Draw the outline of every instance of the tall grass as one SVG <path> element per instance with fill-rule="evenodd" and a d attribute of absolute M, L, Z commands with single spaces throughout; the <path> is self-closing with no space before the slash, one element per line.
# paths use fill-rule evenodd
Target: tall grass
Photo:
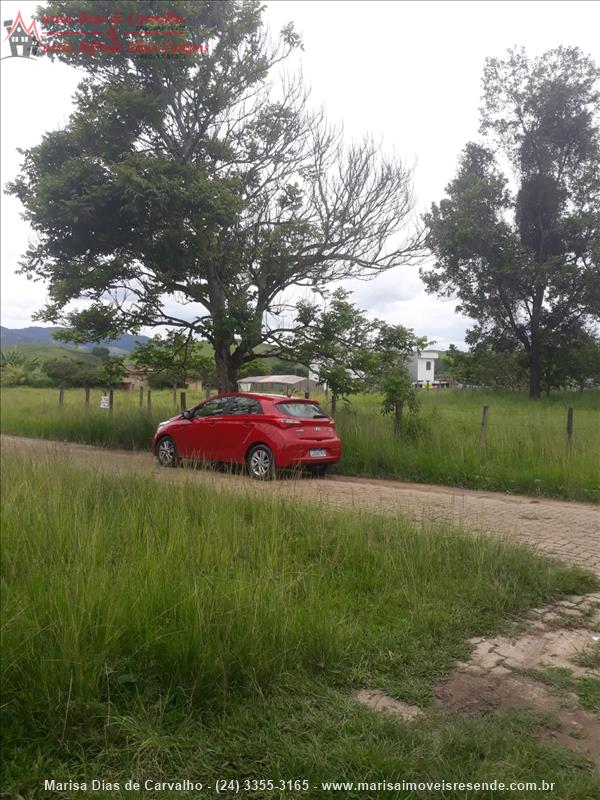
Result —
<path fill-rule="evenodd" d="M 26 795 L 29 780 L 59 766 L 63 779 L 99 757 L 121 776 L 142 763 L 170 776 L 189 748 L 203 738 L 215 768 L 222 762 L 241 770 L 240 725 L 248 738 L 263 736 L 262 704 L 280 705 L 282 697 L 311 697 L 311 691 L 349 693 L 353 685 L 374 686 L 419 703 L 428 703 L 432 685 L 468 652 L 467 638 L 501 628 L 509 616 L 558 594 L 583 592 L 598 584 L 592 576 L 496 540 L 469 537 L 445 526 L 419 532 L 401 519 L 360 516 L 218 493 L 192 484 L 161 485 L 152 480 L 89 474 L 59 462 L 32 461 L 7 453 L 2 469 L 2 688 L 5 777 L 14 794 Z M 222 729 L 231 714 L 239 726 L 229 742 Z M 267 750 L 280 747 L 277 724 L 267 737 Z"/>
<path fill-rule="evenodd" d="M 422 410 L 417 418 L 408 418 L 404 437 L 397 439 L 391 435 L 389 420 L 379 415 L 377 398 L 360 398 L 341 412 L 338 426 L 344 442 L 344 458 L 339 471 L 348 474 L 403 478 L 417 481 L 600 502 L 600 392 L 570 393 L 549 397 L 535 403 L 516 393 L 492 394 L 461 391 L 423 392 Z M 574 406 L 575 431 L 572 451 L 567 448 L 566 419 L 568 406 Z M 480 422 L 484 404 L 490 407 L 487 432 L 480 442 Z"/>
<path fill-rule="evenodd" d="M 403 436 L 393 437 L 391 420 L 380 413 L 381 399 L 373 395 L 357 397 L 339 409 L 337 423 L 344 447 L 343 460 L 336 470 L 343 474 L 393 478 L 600 502 L 600 392 L 575 392 L 553 395 L 535 403 L 518 393 L 486 393 L 461 391 L 422 391 L 422 411 L 417 418 L 408 417 Z M 64 406 L 58 407 L 58 392 L 54 390 L 17 388 L 2 390 L 2 432 L 131 449 L 148 449 L 158 421 L 177 414 L 170 391 L 153 392 L 152 410 L 138 407 L 138 393 L 116 392 L 114 414 L 99 408 L 99 391 L 92 392 L 91 408 L 85 411 L 83 390 L 66 391 Z M 566 413 L 568 405 L 575 408 L 575 431 L 572 451 L 566 447 Z M 479 436 L 481 413 L 483 404 L 490 406 L 488 432 L 482 445 Z M 191 405 L 203 399 L 200 392 L 187 392 L 187 404 Z"/>

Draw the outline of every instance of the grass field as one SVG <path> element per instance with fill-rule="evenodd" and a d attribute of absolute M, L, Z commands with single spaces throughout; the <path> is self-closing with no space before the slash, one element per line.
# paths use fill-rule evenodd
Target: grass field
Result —
<path fill-rule="evenodd" d="M 534 556 L 503 541 L 469 537 L 447 526 L 418 530 L 402 519 L 361 516 L 223 493 L 187 484 L 165 486 L 144 478 L 120 478 L 81 471 L 65 463 L 32 462 L 7 453 L 2 469 L 2 672 L 4 796 L 75 798 L 82 792 L 42 792 L 44 779 L 123 782 L 129 778 L 212 780 L 216 778 L 308 780 L 309 790 L 298 793 L 251 792 L 248 797 L 326 797 L 328 793 L 311 788 L 324 780 L 555 780 L 555 795 L 563 800 L 589 800 L 600 788 L 583 757 L 541 741 L 538 734 L 554 725 L 551 718 L 513 712 L 466 719 L 435 711 L 408 725 L 360 706 L 351 698 L 354 687 L 376 687 L 426 708 L 434 685 L 469 653 L 468 638 L 502 630 L 520 612 L 564 593 L 584 593 L 598 584 L 591 574 Z M 344 792 L 343 797 L 380 797 L 379 792 Z M 93 797 L 134 796 L 123 792 L 97 791 Z M 507 799 L 530 796 L 518 791 L 502 793 Z M 186 792 L 156 796 L 193 797 Z M 451 791 L 444 798 L 465 797 Z"/>
<path fill-rule="evenodd" d="M 404 434 L 398 441 L 392 434 L 392 421 L 380 413 L 380 399 L 375 396 L 361 396 L 348 405 L 342 404 L 336 419 L 344 447 L 343 461 L 336 469 L 341 474 L 373 476 L 600 502 L 600 391 L 560 393 L 533 403 L 521 394 L 448 391 L 422 392 L 422 410 L 417 418 L 408 418 Z M 138 393 L 116 392 L 113 417 L 99 407 L 100 390 L 93 390 L 90 411 L 84 410 L 84 390 L 67 390 L 63 409 L 58 407 L 58 390 L 20 388 L 2 389 L 2 432 L 131 449 L 148 449 L 157 422 L 175 414 L 171 391 L 152 392 L 152 412 L 139 408 Z M 572 452 L 568 452 L 566 440 L 566 415 L 568 406 L 574 407 L 574 435 Z M 484 444 L 480 444 L 479 433 L 483 404 L 490 406 L 488 429 Z M 187 405 L 203 400 L 201 392 L 187 392 Z"/>

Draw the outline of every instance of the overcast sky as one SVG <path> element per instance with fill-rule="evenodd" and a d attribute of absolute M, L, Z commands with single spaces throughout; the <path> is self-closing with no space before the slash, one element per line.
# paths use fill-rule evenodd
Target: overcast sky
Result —
<path fill-rule="evenodd" d="M 275 32 L 292 20 L 304 40 L 304 51 L 294 63 L 312 89 L 313 103 L 324 106 L 331 121 L 342 122 L 349 138 L 369 132 L 408 163 L 415 165 L 415 188 L 420 212 L 442 197 L 444 188 L 455 173 L 458 154 L 466 142 L 477 137 L 481 74 L 485 57 L 502 55 L 508 47 L 523 45 L 532 57 L 558 45 L 578 46 L 600 61 L 600 2 L 427 2 L 330 2 L 281 0 L 267 4 L 266 21 Z M 64 126 L 71 110 L 71 96 L 82 74 L 75 69 L 44 58 L 1 60 L 2 116 L 2 186 L 16 175 L 20 159 L 15 148 L 36 145 L 44 132 Z M 426 295 L 416 269 L 397 268 L 368 283 L 353 282 L 354 299 L 372 315 L 414 328 L 417 333 L 435 339 L 440 347 L 461 342 L 470 322 L 453 311 L 455 303 Z M 31 314 L 45 303 L 45 287 L 14 274 L 32 232 L 20 217 L 20 204 L 14 197 L 2 196 L 2 325 L 19 328 L 31 324 Z M 2 1 L 2 21 L 15 17 L 19 8 L 28 22 L 37 3 Z M 1 56 L 9 54 L 3 26 Z"/>

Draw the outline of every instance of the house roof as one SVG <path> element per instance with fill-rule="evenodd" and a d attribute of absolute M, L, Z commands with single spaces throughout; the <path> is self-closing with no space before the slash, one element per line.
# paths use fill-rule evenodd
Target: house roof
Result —
<path fill-rule="evenodd" d="M 431 350 L 424 350 L 418 353 L 414 353 L 411 357 L 410 361 L 415 361 L 419 359 L 426 359 L 430 360 L 432 359 L 436 359 L 440 357 L 439 351 Z"/>
<path fill-rule="evenodd" d="M 264 375 L 260 376 L 248 376 L 239 380 L 238 383 L 272 384 L 278 384 L 294 386 L 295 385 L 306 383 L 307 378 L 303 376 L 291 375 Z"/>

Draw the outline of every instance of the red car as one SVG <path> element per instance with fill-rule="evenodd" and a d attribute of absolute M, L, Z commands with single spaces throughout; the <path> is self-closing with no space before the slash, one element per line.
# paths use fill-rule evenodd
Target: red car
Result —
<path fill-rule="evenodd" d="M 249 393 L 231 393 L 213 397 L 167 421 L 159 423 L 151 446 L 161 466 L 176 467 L 182 459 L 228 463 L 245 465 L 253 478 L 264 480 L 274 477 L 276 470 L 306 465 L 314 474 L 324 474 L 330 465 L 338 462 L 341 457 L 341 444 L 332 418 L 322 410 L 317 401 L 280 396 Z"/>

